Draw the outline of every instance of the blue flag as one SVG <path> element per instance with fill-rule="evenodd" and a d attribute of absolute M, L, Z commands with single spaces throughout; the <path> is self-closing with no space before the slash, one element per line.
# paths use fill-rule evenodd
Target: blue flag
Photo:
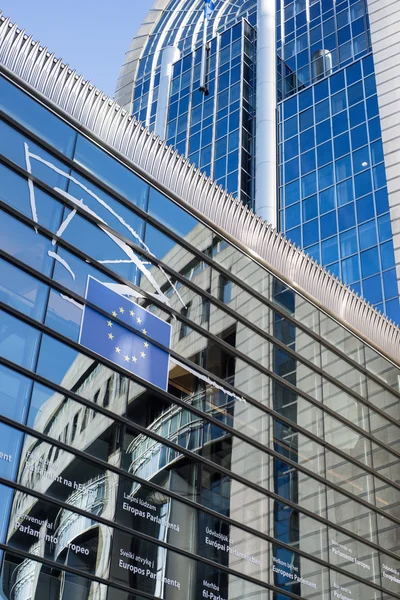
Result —
<path fill-rule="evenodd" d="M 106 316 L 85 305 L 82 318 L 79 342 L 84 346 L 147 381 L 167 391 L 168 379 L 169 353 L 134 333 L 115 321 L 116 318 L 168 348 L 170 347 L 171 329 L 170 325 L 144 308 L 115 292 L 89 275 L 87 284 L 86 299 L 107 313 Z"/>
<path fill-rule="evenodd" d="M 215 2 L 212 0 L 205 0 L 204 3 L 204 15 L 205 19 L 211 18 L 210 17 L 215 7 Z"/>

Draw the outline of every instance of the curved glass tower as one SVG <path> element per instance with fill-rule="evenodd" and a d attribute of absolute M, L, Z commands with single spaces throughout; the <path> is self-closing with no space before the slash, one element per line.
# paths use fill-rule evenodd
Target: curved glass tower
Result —
<path fill-rule="evenodd" d="M 155 3 L 128 52 L 117 83 L 115 99 L 219 184 L 285 234 L 292 241 L 396 322 L 400 322 L 399 293 L 400 266 L 399 173 L 400 138 L 397 134 L 400 42 L 400 34 L 390 20 L 398 22 L 400 8 L 392 14 L 387 2 L 372 0 L 277 0 L 276 4 L 259 0 L 216 1 L 214 9 L 205 20 L 203 0 L 166 0 Z"/>

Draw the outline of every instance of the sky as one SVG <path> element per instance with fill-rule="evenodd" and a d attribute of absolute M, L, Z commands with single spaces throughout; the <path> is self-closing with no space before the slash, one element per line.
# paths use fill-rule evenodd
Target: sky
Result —
<path fill-rule="evenodd" d="M 4 16 L 8 16 L 36 40 L 60 57 L 80 74 L 100 88 L 108 95 L 113 96 L 118 73 L 131 40 L 136 33 L 154 0 L 131 0 L 129 4 L 123 0 L 115 3 L 102 0 L 69 0 L 63 3 L 52 0 L 0 0 L 0 9 Z"/>

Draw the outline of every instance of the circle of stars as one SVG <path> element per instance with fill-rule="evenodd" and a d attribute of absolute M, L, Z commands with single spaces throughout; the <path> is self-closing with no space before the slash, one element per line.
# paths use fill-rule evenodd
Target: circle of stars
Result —
<path fill-rule="evenodd" d="M 127 362 L 137 363 L 138 359 L 136 356 L 130 357 L 127 353 L 124 357 L 124 361 Z M 121 353 L 121 349 L 119 346 L 115 346 L 115 351 L 119 356 Z M 107 326 L 112 329 L 113 324 L 112 320 L 107 320 Z M 125 310 L 123 307 L 119 307 L 119 313 L 124 315 Z M 137 316 L 136 321 L 139 326 L 142 322 L 142 318 L 138 317 Z M 149 344 L 146 340 L 143 343 L 145 349 L 149 349 Z M 142 351 L 141 350 L 140 355 L 143 360 L 146 356 L 146 352 Z M 112 341 L 114 337 L 113 333 L 108 333 L 108 338 Z M 116 318 L 118 315 L 117 311 L 112 311 L 111 315 Z M 131 317 L 135 317 L 135 312 L 132 310 L 130 310 L 129 313 Z M 141 332 L 145 335 L 147 334 L 147 331 L 144 327 Z"/>

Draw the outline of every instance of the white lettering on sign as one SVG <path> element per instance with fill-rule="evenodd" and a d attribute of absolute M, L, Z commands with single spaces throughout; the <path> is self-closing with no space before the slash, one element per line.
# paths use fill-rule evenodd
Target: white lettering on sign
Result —
<path fill-rule="evenodd" d="M 180 581 L 163 576 L 161 573 L 153 571 L 154 567 L 154 562 L 134 554 L 133 552 L 127 551 L 121 548 L 120 551 L 120 555 L 135 562 L 136 564 L 129 563 L 120 558 L 118 564 L 119 568 L 132 572 L 133 574 L 140 575 L 148 579 L 155 580 L 180 590 L 181 586 Z"/>

